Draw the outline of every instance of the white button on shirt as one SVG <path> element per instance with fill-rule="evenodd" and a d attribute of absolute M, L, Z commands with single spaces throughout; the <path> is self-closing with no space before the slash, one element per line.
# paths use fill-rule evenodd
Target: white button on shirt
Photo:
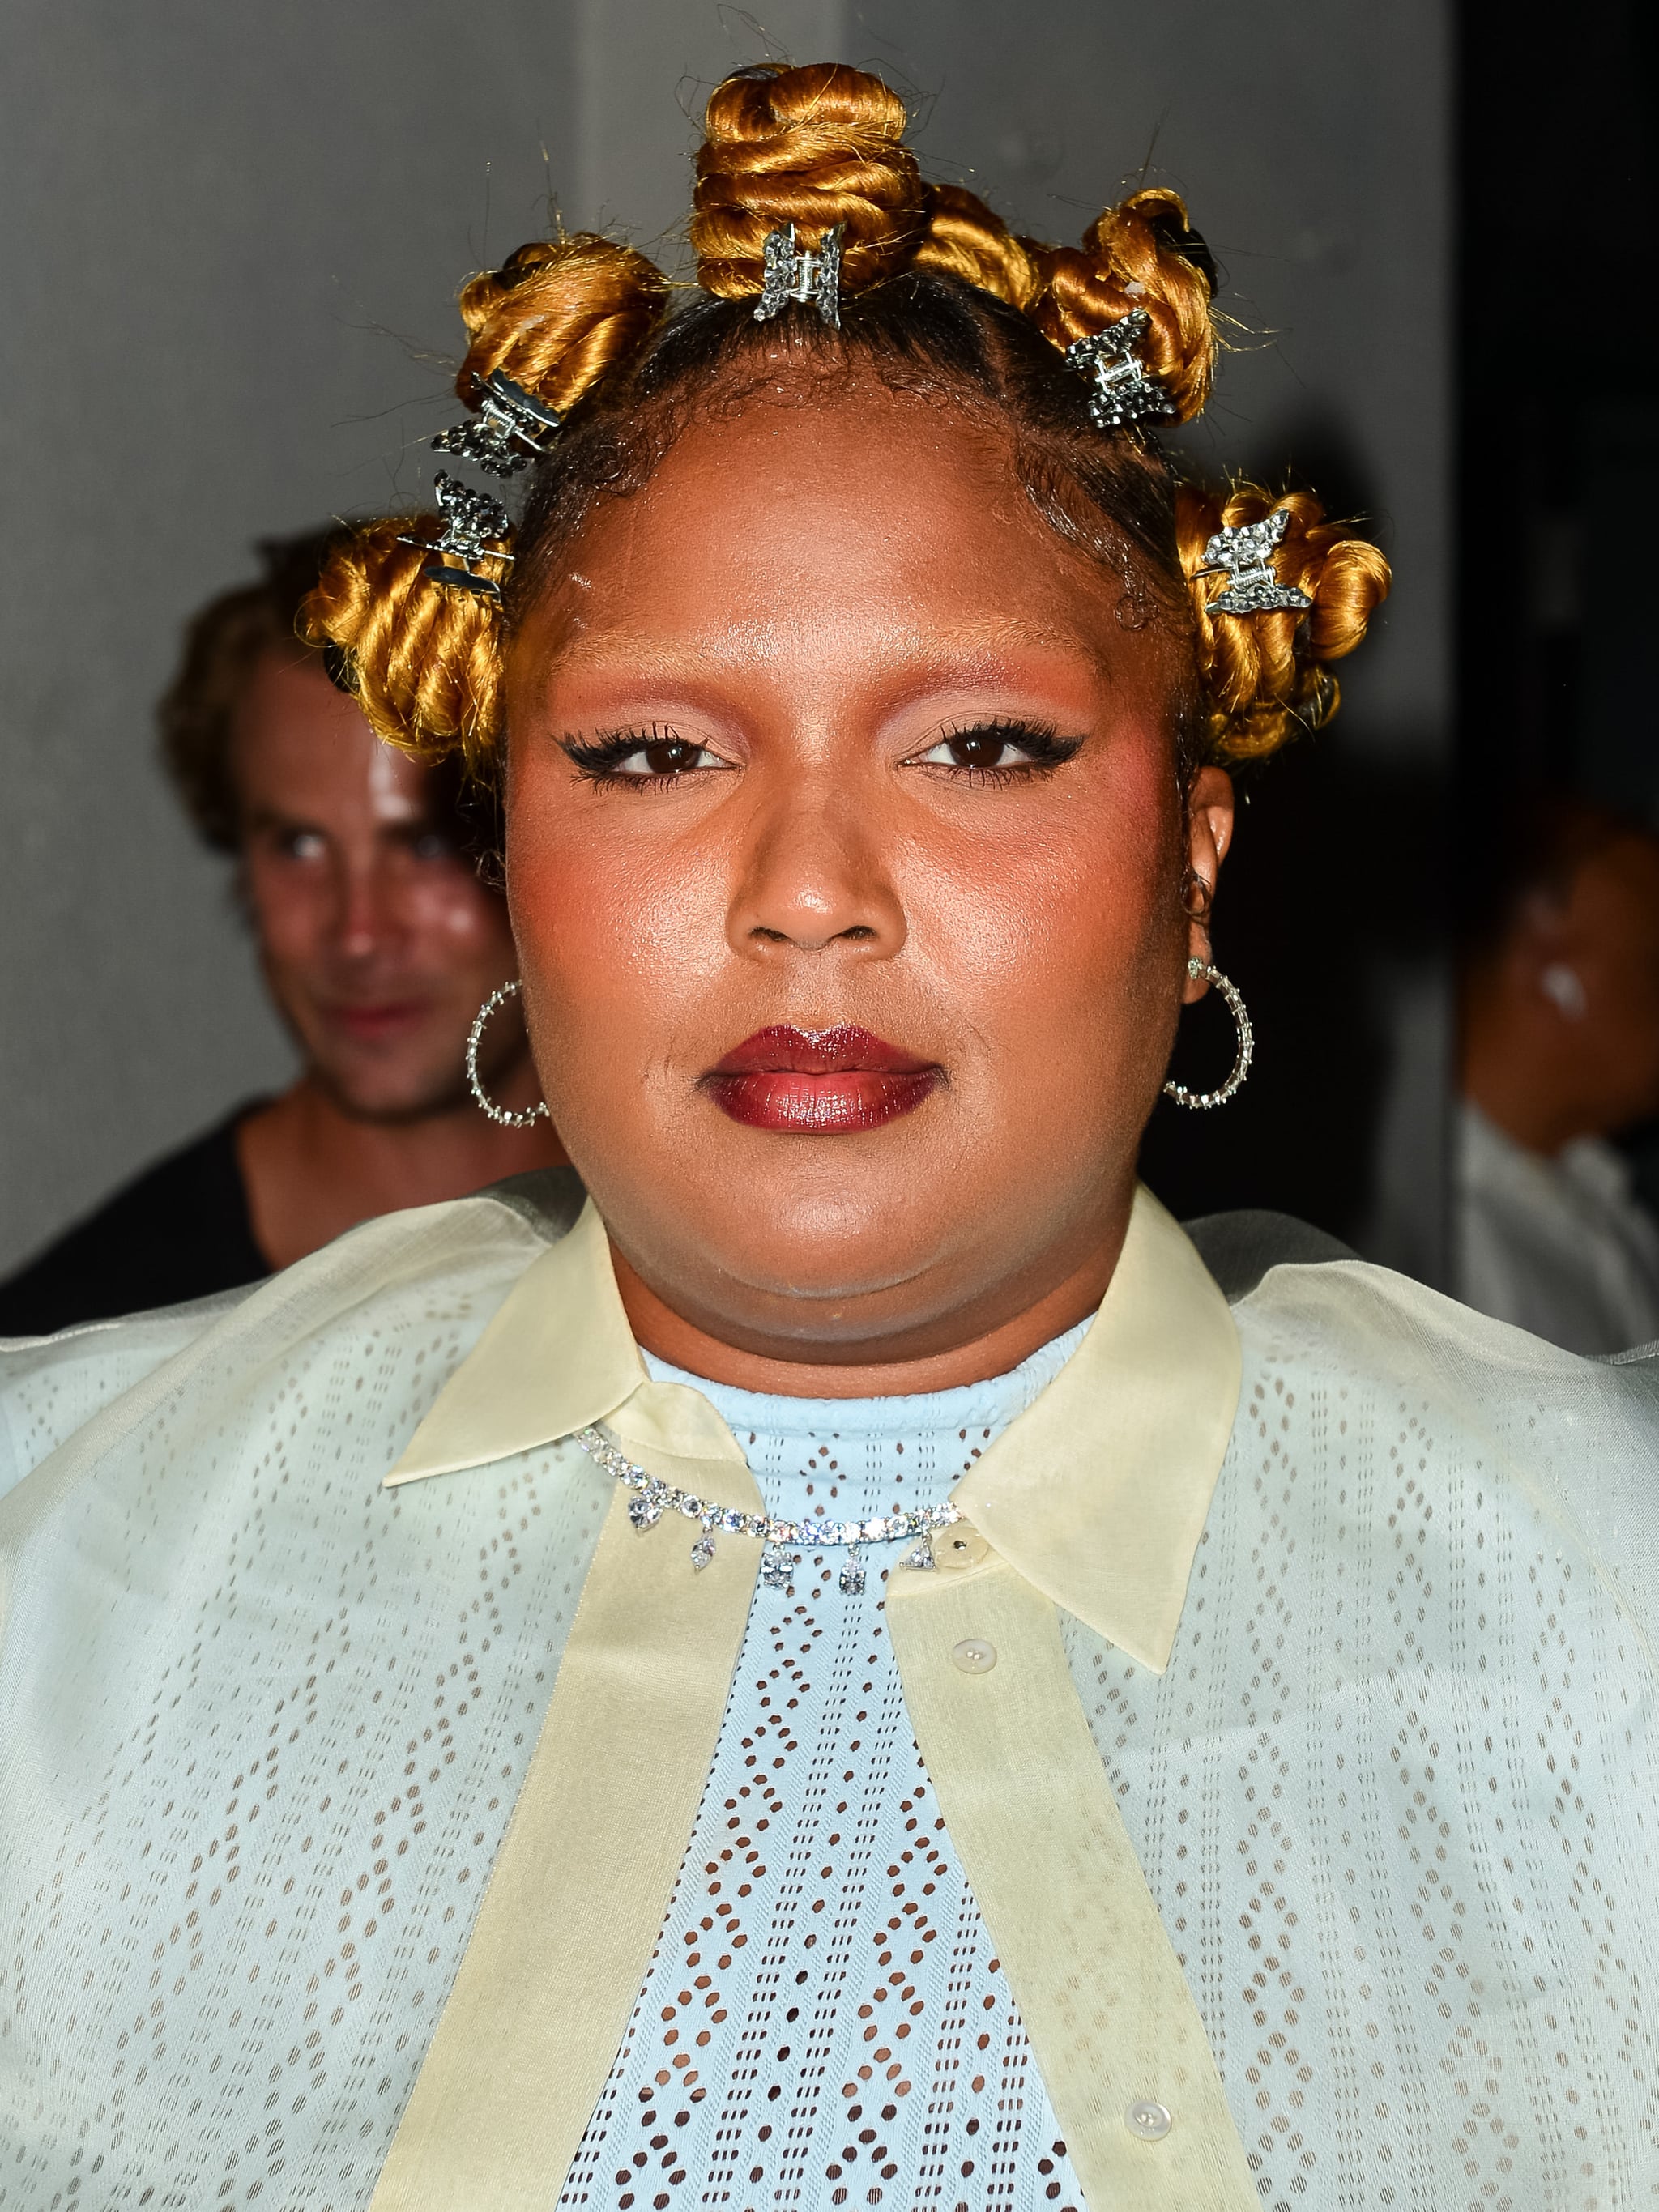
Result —
<path fill-rule="evenodd" d="M 1146 2142 L 1159 2142 L 1169 2134 L 1172 2123 L 1172 2115 L 1165 2106 L 1153 2100 L 1138 2100 L 1128 2107 L 1126 2116 L 1127 2125 L 1137 2136 Z"/>

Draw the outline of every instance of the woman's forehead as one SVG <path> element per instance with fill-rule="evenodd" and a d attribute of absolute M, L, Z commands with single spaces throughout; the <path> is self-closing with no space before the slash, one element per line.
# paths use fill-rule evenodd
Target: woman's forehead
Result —
<path fill-rule="evenodd" d="M 875 382 L 805 404 L 790 391 L 685 430 L 640 491 L 599 503 L 547 576 L 543 598 L 523 623 L 531 661 L 551 653 L 574 666 L 645 653 L 734 659 L 797 652 L 865 653 L 914 664 L 942 651 L 971 661 L 1011 650 L 1118 659 L 1134 641 L 1119 617 L 1127 589 L 1122 574 L 1070 548 L 1035 510 L 1015 471 L 1012 440 L 951 404 L 888 393 Z"/>

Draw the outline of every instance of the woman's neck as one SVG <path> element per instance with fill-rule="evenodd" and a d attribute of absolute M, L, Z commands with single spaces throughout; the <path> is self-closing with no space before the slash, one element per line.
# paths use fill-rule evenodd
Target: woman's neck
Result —
<path fill-rule="evenodd" d="M 1044 1279 L 1041 1264 L 959 1304 L 948 1314 L 884 1334 L 842 1339 L 788 1340 L 757 1335 L 734 1344 L 740 1329 L 688 1317 L 647 1284 L 612 1243 L 611 1255 L 617 1285 L 635 1338 L 646 1350 L 676 1368 L 712 1381 L 773 1395 L 831 1400 L 910 1395 L 949 1389 L 1006 1374 L 1098 1308 L 1112 1278 L 1127 1228 L 1128 1204 L 1111 1231 L 1096 1240 L 1079 1260 L 1058 1260 L 1059 1279 Z"/>

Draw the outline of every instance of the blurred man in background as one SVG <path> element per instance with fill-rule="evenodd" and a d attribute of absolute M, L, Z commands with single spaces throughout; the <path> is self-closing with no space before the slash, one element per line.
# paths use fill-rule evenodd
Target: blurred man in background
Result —
<path fill-rule="evenodd" d="M 189 815 L 208 844 L 233 856 L 267 986 L 303 1063 L 298 1080 L 277 1098 L 251 1103 L 128 1185 L 0 1287 L 0 1334 L 43 1334 L 75 1322 L 179 1302 L 252 1281 L 298 1259 L 371 1214 L 454 1197 L 510 1175 L 563 1159 L 546 1122 L 520 1131 L 489 1121 L 470 1097 L 463 1061 L 468 1030 L 483 1001 L 518 969 L 503 899 L 479 880 L 454 781 L 381 744 L 294 627 L 330 539 L 325 531 L 264 546 L 263 580 L 214 600 L 191 624 L 180 669 L 161 708 L 163 758 Z M 520 1021 L 507 1009 L 485 1030 L 479 1072 L 494 1099 L 512 1109 L 532 1106 L 539 1096 Z"/>
<path fill-rule="evenodd" d="M 1659 837 L 1646 828 L 1572 799 L 1534 803 L 1510 828 L 1472 930 L 1462 975 L 1462 1103 L 1455 1134 L 1453 1291 L 1466 1303 L 1583 1354 L 1608 1353 L 1659 1338 L 1659 1227 L 1634 1198 L 1630 1166 L 1607 1139 L 1659 1113 Z"/>

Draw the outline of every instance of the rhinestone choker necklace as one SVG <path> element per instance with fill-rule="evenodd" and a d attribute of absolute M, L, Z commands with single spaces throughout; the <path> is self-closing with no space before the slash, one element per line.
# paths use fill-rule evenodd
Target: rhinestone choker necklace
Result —
<path fill-rule="evenodd" d="M 803 1560 L 788 1547 L 798 1545 L 815 1550 L 837 1548 L 847 1552 L 837 1578 L 841 1591 L 850 1596 L 862 1592 L 866 1580 L 865 1546 L 911 1541 L 915 1545 L 902 1564 L 915 1570 L 932 1570 L 935 1564 L 927 1535 L 963 1518 L 952 1503 L 934 1504 L 860 1521 L 819 1519 L 784 1520 L 718 1505 L 672 1486 L 629 1460 L 596 1426 L 575 1431 L 573 1439 L 603 1468 L 635 1493 L 628 1508 L 630 1522 L 641 1532 L 651 1528 L 666 1514 L 677 1513 L 698 1524 L 700 1532 L 690 1548 L 692 1568 L 700 1571 L 713 1560 L 717 1534 L 757 1538 L 764 1545 L 760 1578 L 767 1587 L 787 1589 Z"/>

